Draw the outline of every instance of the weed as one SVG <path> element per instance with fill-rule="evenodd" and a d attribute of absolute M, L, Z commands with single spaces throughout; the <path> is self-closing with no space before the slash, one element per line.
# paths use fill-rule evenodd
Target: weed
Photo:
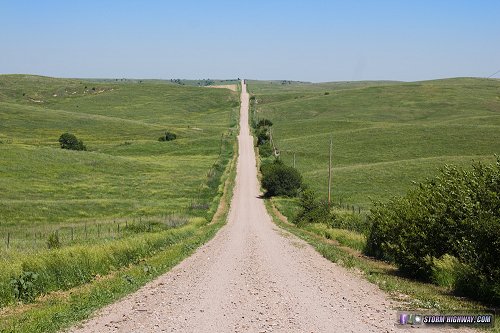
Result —
<path fill-rule="evenodd" d="M 60 248 L 61 246 L 61 242 L 59 238 L 59 234 L 58 231 L 54 231 L 56 232 L 52 232 L 48 237 L 47 242 L 47 248 L 49 249 L 53 249 Z"/>
<path fill-rule="evenodd" d="M 19 277 L 11 279 L 11 283 L 14 293 L 15 297 L 19 300 L 25 302 L 30 302 L 34 301 L 34 300 L 37 295 L 37 290 L 36 285 L 39 275 L 36 273 L 28 271 L 29 272 L 22 272 Z"/>

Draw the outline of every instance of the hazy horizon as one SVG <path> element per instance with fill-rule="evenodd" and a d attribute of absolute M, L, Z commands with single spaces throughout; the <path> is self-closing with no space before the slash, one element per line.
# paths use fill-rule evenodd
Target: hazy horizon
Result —
<path fill-rule="evenodd" d="M 0 73 L 0 75 L 17 75 L 40 76 L 59 79 L 94 80 L 125 80 L 136 81 L 140 80 L 147 81 L 168 81 L 177 79 L 189 81 L 213 80 L 216 84 L 219 81 L 227 81 L 240 79 L 244 79 L 250 81 L 271 81 L 275 82 L 286 81 L 290 81 L 296 83 L 310 83 L 315 84 L 343 82 L 347 82 L 380 81 L 409 83 L 438 80 L 455 79 L 468 78 L 487 79 L 500 80 L 498 77 L 475 77 L 471 76 L 432 78 L 412 81 L 383 79 L 379 80 L 341 80 L 319 81 L 297 80 L 290 80 L 286 78 L 269 78 L 258 79 L 242 77 L 214 78 L 185 78 L 181 77 L 163 78 L 153 78 L 131 77 L 82 77 L 60 76 L 53 76 L 40 74 L 24 73 Z"/>
<path fill-rule="evenodd" d="M 495 73 L 494 78 L 500 78 L 500 46 L 496 41 L 500 32 L 500 22 L 496 16 L 500 9 L 500 3 L 495 1 L 420 1 L 416 3 L 404 3 L 397 1 L 359 1 L 355 3 L 315 0 L 305 2 L 294 0 L 257 1 L 236 3 L 224 0 L 209 2 L 190 0 L 179 2 L 145 0 L 141 2 L 112 0 L 104 3 L 95 0 L 79 3 L 50 0 L 42 2 L 22 0 L 3 4 L 0 27 L 4 33 L 0 37 L 0 74 L 29 74 L 68 78 L 203 79 L 244 78 L 262 80 L 285 80 L 319 82 L 375 80 L 416 81 L 458 77 L 487 77 Z"/>

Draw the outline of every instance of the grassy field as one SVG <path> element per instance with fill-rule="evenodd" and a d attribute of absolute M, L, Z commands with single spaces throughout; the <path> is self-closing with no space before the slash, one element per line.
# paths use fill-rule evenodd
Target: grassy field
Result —
<path fill-rule="evenodd" d="M 136 289 L 193 252 L 196 247 L 212 237 L 225 220 L 226 209 L 217 213 L 214 223 L 210 224 L 222 197 L 229 201 L 223 182 L 233 176 L 239 104 L 239 94 L 226 89 L 210 89 L 168 82 L 59 79 L 22 75 L 1 75 L 0 80 L 0 318 L 0 331 L 54 331 L 86 316 L 96 309 Z M 84 142 L 88 151 L 70 151 L 59 148 L 58 137 L 65 132 L 71 132 Z M 157 141 L 167 131 L 177 133 L 177 140 L 166 142 Z M 53 324 L 55 314 L 66 318 Z M 94 286 L 98 286 L 99 296 L 92 295 Z"/>
<path fill-rule="evenodd" d="M 439 168 L 447 164 L 470 166 L 472 160 L 494 162 L 494 154 L 500 154 L 500 80 L 461 78 L 411 83 L 391 82 L 350 82 L 315 84 L 296 82 L 274 82 L 248 81 L 249 90 L 255 98 L 252 109 L 254 119 L 267 118 L 273 122 L 272 133 L 273 140 L 280 152 L 280 159 L 292 166 L 295 154 L 295 164 L 304 177 L 305 183 L 317 192 L 322 199 L 326 198 L 327 191 L 329 143 L 333 139 L 333 200 L 336 205 L 331 210 L 339 220 L 330 221 L 331 224 L 313 223 L 299 227 L 285 221 L 293 221 L 299 209 L 299 199 L 278 197 L 266 201 L 268 210 L 278 225 L 307 241 L 326 258 L 356 271 L 398 300 L 404 310 L 415 309 L 438 311 L 466 311 L 483 310 L 489 306 L 463 297 L 457 297 L 451 288 L 417 281 L 403 276 L 394 265 L 368 258 L 363 253 L 366 243 L 367 215 L 374 199 L 384 201 L 391 197 L 403 194 L 417 183 L 437 174 Z M 500 331 L 498 323 L 493 330 Z"/>
<path fill-rule="evenodd" d="M 238 95 L 226 89 L 209 89 L 161 83 L 111 82 L 100 83 L 78 80 L 56 79 L 32 76 L 4 76 L 0 77 L 0 235 L 4 241 L 6 232 L 14 234 L 20 229 L 31 235 L 52 226 L 77 225 L 99 221 L 108 222 L 119 219 L 156 217 L 174 214 L 202 216 L 204 212 L 191 209 L 192 206 L 205 207 L 211 203 L 213 194 L 207 192 L 207 174 L 219 157 L 221 150 L 232 150 L 232 145 L 228 143 L 230 133 L 229 128 L 236 125 L 237 117 Z M 66 131 L 73 133 L 87 145 L 88 152 L 67 151 L 59 148 L 58 137 Z M 157 142 L 165 130 L 176 132 L 178 139 L 170 142 Z"/>
<path fill-rule="evenodd" d="M 273 139 L 281 153 L 281 158 L 288 164 L 292 164 L 294 153 L 297 167 L 301 172 L 307 183 L 324 198 L 327 192 L 328 154 L 329 140 L 333 138 L 333 200 L 366 208 L 370 208 L 372 200 L 385 200 L 392 196 L 404 194 L 413 184 L 436 174 L 437 169 L 445 164 L 467 165 L 472 161 L 494 161 L 493 154 L 500 154 L 500 81 L 491 79 L 459 78 L 410 83 L 392 82 L 349 82 L 314 84 L 293 82 L 248 81 L 249 91 L 257 98 L 254 110 L 256 118 L 267 118 L 273 121 Z"/>

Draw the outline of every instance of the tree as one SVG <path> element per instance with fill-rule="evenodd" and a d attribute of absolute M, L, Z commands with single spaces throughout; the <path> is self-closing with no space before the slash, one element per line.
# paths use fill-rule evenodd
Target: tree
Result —
<path fill-rule="evenodd" d="M 273 125 L 272 121 L 268 119 L 262 119 L 257 123 L 257 127 L 267 127 L 265 126 L 269 127 Z"/>
<path fill-rule="evenodd" d="M 66 132 L 62 134 L 58 140 L 62 149 L 66 149 L 73 150 L 83 151 L 87 150 L 85 144 L 84 146 L 83 141 L 77 139 L 75 135 Z"/>
<path fill-rule="evenodd" d="M 260 129 L 256 130 L 257 141 L 257 145 L 260 146 L 265 144 L 269 142 L 270 138 L 267 128 L 258 128 Z"/>
<path fill-rule="evenodd" d="M 296 196 L 302 186 L 302 177 L 296 169 L 290 166 L 285 165 L 279 160 L 275 160 L 273 163 L 265 164 L 261 167 L 262 177 L 262 186 L 266 191 L 265 196 L 269 197 L 274 196 Z"/>
<path fill-rule="evenodd" d="M 177 137 L 175 133 L 170 132 L 166 131 L 164 135 L 163 135 L 157 140 L 160 141 L 172 141 L 176 139 Z"/>

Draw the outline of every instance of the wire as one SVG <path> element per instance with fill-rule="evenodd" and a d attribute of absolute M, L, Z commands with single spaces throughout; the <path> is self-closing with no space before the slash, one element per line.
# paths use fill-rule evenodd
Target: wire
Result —
<path fill-rule="evenodd" d="M 499 73 L 500 73 L 500 70 L 497 71 L 491 75 L 486 78 L 490 78 L 494 76 Z"/>

